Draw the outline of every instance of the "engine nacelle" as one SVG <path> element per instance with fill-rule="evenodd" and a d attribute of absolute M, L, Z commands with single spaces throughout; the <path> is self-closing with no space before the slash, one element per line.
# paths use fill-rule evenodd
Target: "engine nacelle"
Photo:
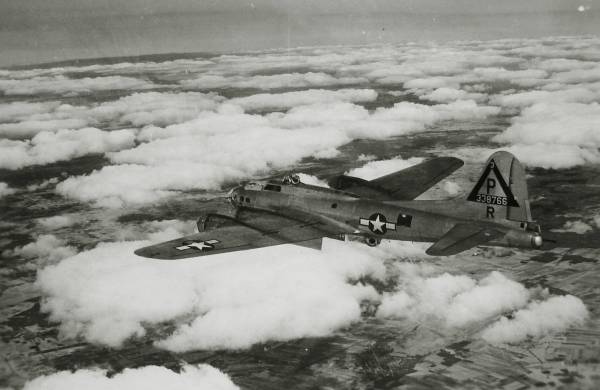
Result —
<path fill-rule="evenodd" d="M 202 211 L 196 223 L 199 232 L 209 231 L 219 227 L 231 225 L 235 225 L 235 221 L 232 220 L 236 217 L 237 209 L 230 204 L 223 204 L 215 208 Z"/>
<path fill-rule="evenodd" d="M 368 246 L 373 247 L 374 247 L 380 244 L 381 241 L 382 240 L 374 237 L 366 237 L 365 236 L 364 241 Z"/>
<path fill-rule="evenodd" d="M 534 230 L 521 230 L 513 229 L 508 232 L 504 238 L 505 241 L 508 246 L 530 249 L 528 248 L 539 249 L 543 246 L 543 239 L 541 235 L 538 231 Z"/>

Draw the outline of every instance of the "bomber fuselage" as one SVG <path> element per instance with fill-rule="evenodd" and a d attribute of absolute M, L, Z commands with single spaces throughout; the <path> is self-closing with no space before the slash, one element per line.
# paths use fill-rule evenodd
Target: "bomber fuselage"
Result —
<path fill-rule="evenodd" d="M 436 241 L 446 234 L 452 227 L 461 222 L 475 224 L 499 224 L 510 230 L 502 237 L 488 243 L 491 245 L 532 248 L 534 234 L 518 223 L 510 221 L 497 222 L 477 221 L 476 213 L 462 202 L 451 201 L 397 201 L 391 202 L 360 198 L 350 193 L 301 183 L 293 184 L 281 184 L 274 182 L 254 182 L 234 189 L 230 195 L 231 202 L 238 208 L 252 208 L 280 213 L 293 212 L 309 213 L 320 217 L 340 227 L 340 233 L 360 236 L 376 242 L 382 239 L 429 242 Z"/>

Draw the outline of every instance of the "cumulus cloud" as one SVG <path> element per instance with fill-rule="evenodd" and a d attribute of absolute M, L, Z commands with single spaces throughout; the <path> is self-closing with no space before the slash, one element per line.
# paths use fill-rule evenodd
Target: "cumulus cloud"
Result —
<path fill-rule="evenodd" d="M 556 85 L 550 85 L 545 89 L 510 93 L 501 95 L 493 96 L 490 102 L 509 108 L 524 108 L 539 103 L 552 103 L 557 104 L 570 102 L 575 103 L 590 103 L 600 99 L 600 88 L 590 88 L 590 85 L 569 87 Z"/>
<path fill-rule="evenodd" d="M 145 203 L 158 200 L 176 191 L 195 189 L 217 189 L 225 183 L 267 173 L 274 169 L 284 169 L 307 157 L 330 158 L 338 154 L 338 148 L 356 138 L 381 138 L 426 130 L 426 126 L 442 120 L 485 117 L 499 111 L 494 107 L 478 106 L 474 101 L 459 101 L 432 106 L 403 102 L 388 108 L 379 108 L 372 113 L 358 105 L 342 102 L 294 107 L 287 112 L 262 115 L 245 113 L 239 106 L 224 104 L 215 111 L 204 111 L 193 120 L 163 128 L 154 126 L 143 129 L 137 139 L 145 142 L 135 148 L 109 154 L 111 161 L 119 165 L 108 166 L 86 176 L 70 178 L 59 184 L 56 189 L 62 194 L 77 199 L 107 206 L 120 207 L 124 205 Z"/>
<path fill-rule="evenodd" d="M 3 196 L 11 195 L 17 192 L 16 189 L 12 188 L 9 187 L 7 183 L 3 182 L 0 182 L 0 198 L 5 197 Z"/>
<path fill-rule="evenodd" d="M 68 96 L 72 95 L 87 94 L 98 91 L 115 90 L 136 90 L 154 88 L 153 84 L 147 81 L 135 78 L 122 76 L 90 77 L 74 79 L 61 75 L 53 76 L 37 76 L 25 79 L 0 79 L 0 90 L 6 95 L 34 95 L 41 94 L 64 95 Z"/>
<path fill-rule="evenodd" d="M 0 120 L 3 122 L 10 122 L 24 119 L 32 115 L 46 113 L 59 106 L 60 102 L 53 101 L 45 102 L 18 102 L 4 103 L 0 104 Z"/>
<path fill-rule="evenodd" d="M 133 146 L 135 141 L 135 131 L 129 130 L 102 131 L 95 128 L 85 128 L 78 130 L 61 130 L 55 133 L 49 132 L 41 132 L 30 140 L 21 141 L 5 140 L 0 140 L 0 168 L 17 169 L 27 166 L 41 164 L 46 164 L 94 153 L 102 153 L 119 150 Z"/>
<path fill-rule="evenodd" d="M 556 229 L 552 229 L 552 231 L 557 232 L 570 232 L 578 234 L 584 234 L 588 232 L 593 230 L 592 226 L 583 221 L 577 220 L 573 221 L 567 221 L 562 228 Z"/>
<path fill-rule="evenodd" d="M 337 77 L 321 72 L 309 72 L 307 73 L 289 73 L 269 75 L 237 76 L 209 75 L 202 75 L 194 79 L 184 80 L 180 82 L 183 87 L 191 89 L 209 90 L 223 88 L 253 88 L 266 90 L 287 88 L 320 87 L 338 85 L 358 84 L 365 83 L 367 80 L 363 78 L 353 77 Z"/>
<path fill-rule="evenodd" d="M 92 126 L 98 128 L 142 127 L 136 141 L 143 144 L 109 155 L 113 166 L 71 180 L 58 188 L 61 193 L 79 200 L 117 207 L 155 201 L 171 194 L 192 189 L 216 189 L 231 182 L 286 169 L 305 158 L 333 158 L 339 153 L 340 147 L 356 139 L 383 139 L 428 130 L 443 122 L 472 123 L 502 113 L 518 115 L 507 130 L 495 140 L 530 166 L 560 168 L 600 162 L 598 147 L 589 136 L 590 124 L 597 122 L 595 107 L 600 91 L 600 83 L 597 79 L 597 38 L 586 37 L 542 40 L 511 40 L 367 47 L 304 48 L 221 56 L 154 63 L 129 63 L 43 69 L 1 71 L 0 76 L 14 88 L 26 90 L 64 84 L 54 90 L 78 95 L 84 89 L 121 88 L 138 90 L 137 84 L 148 82 L 128 76 L 145 72 L 161 82 L 182 81 L 177 86 L 160 84 L 171 91 L 135 93 L 115 100 L 75 107 L 53 99 L 48 102 L 19 102 L 0 106 L 7 119 L 0 126 L 0 133 L 11 138 L 28 138 L 42 131 L 56 131 Z M 45 160 L 38 156 L 32 157 L 26 144 L 3 143 L 2 151 L 15 154 L 3 165 L 17 168 Z M 387 94 L 377 108 L 378 92 L 366 88 L 374 85 L 385 90 L 394 89 L 392 102 Z M 574 137 L 568 142 L 553 128 L 573 128 Z M 182 87 L 201 90 L 224 89 L 223 94 L 177 91 Z M 281 89 L 280 93 L 263 93 L 247 96 L 248 89 Z M 345 86 L 338 90 L 312 89 L 292 92 L 287 89 L 327 88 Z M 92 76 L 82 79 L 68 78 L 79 72 Z M 429 104 L 411 103 L 415 95 Z M 262 115 L 247 113 L 280 110 Z M 69 92 L 72 81 L 81 84 Z M 189 170 L 191 174 L 185 175 L 173 170 Z M 80 154 L 63 153 L 68 159 Z M 356 102 L 372 102 L 363 107 Z M 579 141 L 588 137 L 591 143 Z"/>
<path fill-rule="evenodd" d="M 41 189 L 47 188 L 47 187 L 57 183 L 59 182 L 59 178 L 58 177 L 54 177 L 43 181 L 38 183 L 32 184 L 27 186 L 27 190 L 30 191 L 35 191 Z"/>
<path fill-rule="evenodd" d="M 58 229 L 71 226 L 77 222 L 77 217 L 73 214 L 63 214 L 65 215 L 60 215 L 49 217 L 43 218 L 39 218 L 35 221 L 44 228 L 51 230 Z"/>
<path fill-rule="evenodd" d="M 442 186 L 442 188 L 448 195 L 453 196 L 458 195 L 460 192 L 461 188 L 459 184 L 455 182 L 451 181 L 445 181 Z"/>
<path fill-rule="evenodd" d="M 488 327 L 482 333 L 482 338 L 491 343 L 516 343 L 524 340 L 528 337 L 539 337 L 555 332 L 563 331 L 571 326 L 583 324 L 587 318 L 589 314 L 587 309 L 581 300 L 571 295 L 550 297 L 545 301 L 540 302 L 536 301 L 532 302 L 522 309 L 515 312 L 511 319 L 504 317 Z"/>
<path fill-rule="evenodd" d="M 44 294 L 42 309 L 50 313 L 51 320 L 61 322 L 60 329 L 65 336 L 82 336 L 91 342 L 118 347 L 128 337 L 143 336 L 146 326 L 167 321 L 176 323 L 176 331 L 158 341 L 157 346 L 175 351 L 220 348 L 244 348 L 259 342 L 326 335 L 359 319 L 361 315 L 360 303 L 365 300 L 377 299 L 378 295 L 372 287 L 350 282 L 366 275 L 378 276 L 384 273 L 382 262 L 370 256 L 364 248 L 326 240 L 323 252 L 289 245 L 208 257 L 198 260 L 167 262 L 144 259 L 134 255 L 133 251 L 149 242 L 106 243 L 39 271 L 37 284 Z"/>
<path fill-rule="evenodd" d="M 388 160 L 383 160 L 371 161 L 360 167 L 352 169 L 345 174 L 347 175 L 357 177 L 367 180 L 371 180 L 409 167 L 417 164 L 423 161 L 423 158 L 414 157 L 407 159 L 403 159 L 399 156 L 398 156 Z"/>
<path fill-rule="evenodd" d="M 165 126 L 171 124 L 183 122 L 195 118 L 199 113 L 216 109 L 221 101 L 225 101 L 223 97 L 212 93 L 186 92 L 175 93 L 163 92 L 143 92 L 130 95 L 114 101 L 103 103 L 86 111 L 85 114 L 92 117 L 97 121 L 113 121 L 123 124 L 131 124 L 135 126 L 150 125 Z"/>
<path fill-rule="evenodd" d="M 544 79 L 548 77 L 548 73 L 544 70 L 538 69 L 508 70 L 503 68 L 493 67 L 489 67 L 485 68 L 477 68 L 473 70 L 474 74 L 487 81 L 508 81 L 511 83 L 526 87 L 530 87 L 544 83 Z"/>
<path fill-rule="evenodd" d="M 226 374 L 209 365 L 203 364 L 199 365 L 184 365 L 178 373 L 164 367 L 156 366 L 145 366 L 137 368 L 126 368 L 122 372 L 109 376 L 107 370 L 98 368 L 82 369 L 73 372 L 69 371 L 63 371 L 41 376 L 26 382 L 23 388 L 25 390 L 59 390 L 81 388 L 93 390 L 119 390 L 136 389 L 161 390 L 166 388 L 177 390 L 207 389 L 222 390 L 232 390 L 239 389 Z"/>
<path fill-rule="evenodd" d="M 600 120 L 600 105 L 596 103 L 587 104 L 577 103 L 547 103 L 538 103 L 524 109 L 520 116 L 514 118 L 511 126 L 498 136 L 494 137 L 494 141 L 511 144 L 508 150 L 515 151 L 525 164 L 548 168 L 563 168 L 590 163 L 595 164 L 600 163 L 600 133 L 596 127 Z"/>
<path fill-rule="evenodd" d="M 429 93 L 420 96 L 421 99 L 426 99 L 432 101 L 445 103 L 460 100 L 472 100 L 479 101 L 484 100 L 487 96 L 486 94 L 474 92 L 468 92 L 464 90 L 454 88 L 442 87 L 443 88 L 438 88 Z"/>
<path fill-rule="evenodd" d="M 51 132 L 63 129 L 75 129 L 83 127 L 88 124 L 88 120 L 77 118 L 68 118 L 66 119 L 29 120 L 26 120 L 15 123 L 8 123 L 0 124 L 0 135 L 7 138 L 16 139 L 21 139 L 28 138 L 45 131 Z"/>
<path fill-rule="evenodd" d="M 5 250 L 2 255 L 9 256 L 16 256 L 28 259 L 37 259 L 39 263 L 54 263 L 65 258 L 71 257 L 77 253 L 76 248 L 66 245 L 65 241 L 50 234 L 45 234 L 37 237 L 36 241 L 30 243 L 12 250 Z"/>
<path fill-rule="evenodd" d="M 513 310 L 524 306 L 529 298 L 529 292 L 524 286 L 507 278 L 499 272 L 494 272 L 479 281 L 465 275 L 453 275 L 446 273 L 436 276 L 403 280 L 406 284 L 398 292 L 384 294 L 376 315 L 383 318 L 406 318 L 416 322 L 434 320 L 448 327 L 462 327 L 470 323 L 491 318 L 506 311 Z"/>
<path fill-rule="evenodd" d="M 122 126 L 131 125 L 135 126 L 154 125 L 164 126 L 193 119 L 201 112 L 215 109 L 226 99 L 213 93 L 206 94 L 197 92 L 143 92 L 130 95 L 115 100 L 87 106 L 76 106 L 53 101 L 46 103 L 13 103 L 0 107 L 0 111 L 6 111 L 10 116 L 3 120 L 9 122 L 0 124 L 0 135 L 10 138 L 17 139 L 29 138 L 42 131 L 55 131 L 63 129 L 78 129 L 89 125 L 98 126 L 104 125 L 115 126 Z"/>
<path fill-rule="evenodd" d="M 518 342 L 530 336 L 537 337 L 550 333 L 564 331 L 570 326 L 581 325 L 587 317 L 587 309 L 580 299 L 570 295 L 564 296 L 548 296 L 547 289 L 542 292 L 543 300 L 533 299 L 540 291 L 530 291 L 521 284 L 496 271 L 479 280 L 465 275 L 453 275 L 446 273 L 439 275 L 430 275 L 431 271 L 415 265 L 402 267 L 397 291 L 383 294 L 380 305 L 376 314 L 379 318 L 396 318 L 420 323 L 425 322 L 442 332 L 454 332 L 472 325 L 495 321 L 480 333 L 480 337 L 491 343 Z M 511 319 L 501 315 L 512 312 Z"/>
<path fill-rule="evenodd" d="M 300 177 L 301 182 L 306 184 L 311 185 L 322 187 L 329 187 L 328 183 L 325 181 L 320 179 L 315 176 L 303 173 L 298 173 L 299 179 Z"/>
<path fill-rule="evenodd" d="M 341 89 L 336 91 L 326 90 L 311 90 L 287 92 L 276 94 L 258 94 L 240 98 L 229 99 L 228 103 L 237 105 L 242 107 L 246 110 L 255 110 L 284 109 L 304 105 L 335 102 L 363 102 L 374 101 L 377 97 L 377 92 L 371 89 Z"/>

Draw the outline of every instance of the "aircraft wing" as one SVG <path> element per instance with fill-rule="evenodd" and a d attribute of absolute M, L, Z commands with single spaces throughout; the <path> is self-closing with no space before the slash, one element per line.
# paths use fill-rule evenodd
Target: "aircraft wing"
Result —
<path fill-rule="evenodd" d="M 432 159 L 405 169 L 370 181 L 371 184 L 381 188 L 388 192 L 394 200 L 412 200 L 448 176 L 464 164 L 462 160 L 452 157 L 442 157 Z"/>
<path fill-rule="evenodd" d="M 385 201 L 398 200 L 412 200 L 448 176 L 463 165 L 463 161 L 457 158 L 449 157 L 441 157 L 432 159 L 416 165 L 394 173 L 380 177 L 370 181 L 354 177 L 342 175 L 334 177 L 329 181 L 329 185 L 333 188 L 353 193 L 361 197 Z"/>
<path fill-rule="evenodd" d="M 459 223 L 451 229 L 435 243 L 426 250 L 426 253 L 433 256 L 445 256 L 454 255 L 471 248 L 488 242 L 503 235 L 505 233 L 496 229 L 465 223 Z"/>
<path fill-rule="evenodd" d="M 236 218 L 220 216 L 217 221 L 213 221 L 211 228 L 198 233 L 138 249 L 134 253 L 140 256 L 156 259 L 173 260 L 245 250 L 290 243 L 315 248 L 320 248 L 323 237 L 335 238 L 339 239 L 341 231 L 335 226 L 329 224 L 318 218 L 305 213 L 296 213 L 291 217 L 278 214 L 254 210 L 241 210 Z"/>

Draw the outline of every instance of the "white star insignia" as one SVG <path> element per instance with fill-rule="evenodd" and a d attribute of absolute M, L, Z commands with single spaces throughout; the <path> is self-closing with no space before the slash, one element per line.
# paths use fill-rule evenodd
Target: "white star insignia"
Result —
<path fill-rule="evenodd" d="M 209 241 L 205 241 L 193 242 L 189 244 L 177 247 L 176 248 L 176 249 L 181 251 L 182 250 L 192 249 L 193 248 L 202 251 L 205 249 L 214 249 L 214 244 L 219 243 L 219 241 L 217 240 L 207 240 Z"/>
<path fill-rule="evenodd" d="M 370 224 L 371 223 L 373 227 L 373 231 L 379 231 L 383 233 L 384 232 L 383 227 L 386 223 L 381 221 L 379 215 L 376 216 L 378 217 L 374 220 L 370 220 Z"/>

